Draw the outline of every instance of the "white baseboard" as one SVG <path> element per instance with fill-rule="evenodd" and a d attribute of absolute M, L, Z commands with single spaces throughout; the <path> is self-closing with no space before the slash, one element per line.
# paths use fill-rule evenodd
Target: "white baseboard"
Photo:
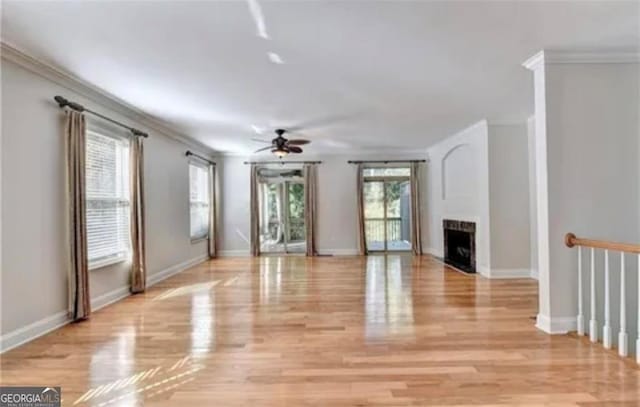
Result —
<path fill-rule="evenodd" d="M 57 329 L 69 323 L 68 312 L 66 311 L 61 311 L 50 316 L 12 331 L 0 337 L 0 354 L 21 345 Z"/>
<path fill-rule="evenodd" d="M 503 269 L 489 268 L 483 267 L 481 270 L 481 274 L 486 277 L 492 279 L 510 279 L 527 278 L 531 278 L 531 270 L 527 268 L 517 269 Z"/>
<path fill-rule="evenodd" d="M 538 269 L 531 269 L 530 278 L 537 280 L 539 279 Z"/>
<path fill-rule="evenodd" d="M 476 269 L 477 273 L 486 278 L 491 278 L 491 271 L 488 267 L 480 265 L 477 265 Z"/>
<path fill-rule="evenodd" d="M 24 344 L 59 328 L 71 322 L 67 311 L 61 311 L 52 315 L 0 336 L 0 354 Z M 184 270 L 207 260 L 208 256 L 204 255 L 179 264 L 153 274 L 147 277 L 147 286 L 149 287 Z M 130 290 L 129 286 L 124 286 L 116 289 L 92 299 L 91 302 L 92 311 L 96 311 L 125 298 L 130 295 Z"/>
<path fill-rule="evenodd" d="M 444 258 L 444 254 L 442 250 L 437 249 L 433 248 L 426 248 L 425 252 L 435 257 L 442 258 Z"/>
<path fill-rule="evenodd" d="M 92 311 L 96 311 L 107 306 L 124 298 L 130 295 L 130 286 L 124 286 L 111 291 L 95 298 L 91 299 L 91 307 Z"/>
<path fill-rule="evenodd" d="M 337 256 L 355 256 L 359 255 L 359 249 L 321 249 L 319 251 L 320 255 Z M 219 257 L 250 257 L 250 252 L 247 250 L 224 250 L 219 252 Z"/>
<path fill-rule="evenodd" d="M 250 257 L 250 251 L 248 250 L 223 250 L 218 252 L 218 256 L 221 257 Z"/>
<path fill-rule="evenodd" d="M 359 251 L 356 247 L 352 249 L 327 249 L 319 250 L 320 255 L 339 256 L 357 256 L 359 255 Z"/>
<path fill-rule="evenodd" d="M 541 330 L 549 334 L 566 334 L 569 332 L 576 331 L 577 327 L 577 321 L 575 317 L 549 317 L 538 313 L 536 320 L 536 327 Z"/>
<path fill-rule="evenodd" d="M 208 255 L 202 255 L 170 267 L 153 274 L 147 276 L 147 287 L 150 287 L 178 273 L 203 262 L 208 260 Z"/>

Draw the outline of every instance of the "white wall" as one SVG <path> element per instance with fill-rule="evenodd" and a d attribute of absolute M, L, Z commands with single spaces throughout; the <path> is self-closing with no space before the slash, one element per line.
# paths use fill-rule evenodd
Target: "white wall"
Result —
<path fill-rule="evenodd" d="M 491 264 L 490 239 L 489 173 L 488 154 L 488 125 L 486 121 L 481 121 L 429 148 L 427 153 L 429 158 L 428 173 L 429 194 L 427 207 L 430 228 L 428 238 L 429 251 L 436 256 L 444 257 L 442 219 L 452 219 L 476 222 L 476 254 L 477 270 L 487 274 Z"/>
<path fill-rule="evenodd" d="M 348 160 L 397 159 L 426 159 L 425 152 L 399 157 L 389 154 L 375 155 L 369 154 L 304 156 L 308 160 L 319 160 L 323 162 L 318 167 L 318 222 L 317 247 L 320 254 L 353 255 L 358 253 L 356 184 L 356 166 L 347 163 Z M 221 234 L 221 255 L 248 255 L 250 246 L 249 237 L 250 220 L 249 201 L 249 183 L 250 173 L 249 166 L 242 163 L 249 158 L 237 156 L 224 156 L 221 160 L 222 164 L 221 177 L 222 199 L 221 215 L 223 222 Z M 422 177 L 423 241 L 427 237 L 426 194 L 425 184 L 427 167 L 423 165 Z"/>
<path fill-rule="evenodd" d="M 530 277 L 530 240 L 528 152 L 526 125 L 490 125 L 485 121 L 481 121 L 429 148 L 428 214 L 430 225 L 428 245 L 430 252 L 439 257 L 443 257 L 443 242 L 442 219 L 451 219 L 471 221 L 476 222 L 476 258 L 478 271 L 485 276 L 493 278 Z"/>
<path fill-rule="evenodd" d="M 493 273 L 526 276 L 531 276 L 530 243 L 529 178 L 529 166 L 527 130 L 525 124 L 520 125 L 489 125 L 489 131 L 490 221 L 491 269 Z"/>
<path fill-rule="evenodd" d="M 538 240 L 538 265 L 540 276 L 540 300 L 538 327 L 549 332 L 565 332 L 575 328 L 575 316 L 577 312 L 577 250 L 565 247 L 563 237 L 569 231 L 579 236 L 615 241 L 640 242 L 639 210 L 640 204 L 638 179 L 639 143 L 639 65 L 629 63 L 576 63 L 568 58 L 565 64 L 557 56 L 552 63 L 547 63 L 539 56 L 529 66 L 534 72 L 536 105 L 535 119 L 537 180 Z M 635 256 L 628 256 L 628 286 L 627 297 L 629 330 L 634 333 L 637 311 L 636 270 L 637 265 Z M 597 253 L 598 304 L 602 304 L 602 253 Z M 615 288 L 612 292 L 613 314 L 617 319 L 616 304 L 619 291 Z M 618 270 L 619 255 L 612 256 L 611 269 Z M 613 287 L 619 287 L 614 279 Z"/>
<path fill-rule="evenodd" d="M 19 329 L 28 327 L 31 331 L 19 335 L 37 334 L 38 329 L 51 328 L 50 324 L 63 322 L 67 304 L 67 279 L 66 218 L 64 168 L 64 140 L 62 136 L 62 112 L 52 100 L 53 96 L 59 94 L 152 134 L 145 142 L 145 172 L 146 236 L 148 279 L 157 279 L 181 266 L 203 258 L 206 254 L 206 242 L 191 245 L 189 235 L 188 173 L 185 145 L 86 97 L 8 60 L 2 59 L 2 100 L 11 102 L 2 104 L 2 265 L 1 274 L 2 314 L 0 330 L 5 347 L 23 337 L 14 335 Z M 127 263 L 120 263 L 90 272 L 91 299 L 94 304 L 102 304 L 128 292 L 129 268 Z"/>

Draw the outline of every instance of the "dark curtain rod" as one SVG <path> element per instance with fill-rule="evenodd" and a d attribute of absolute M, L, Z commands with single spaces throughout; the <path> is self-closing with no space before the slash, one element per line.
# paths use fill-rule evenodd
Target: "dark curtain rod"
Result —
<path fill-rule="evenodd" d="M 245 165 L 250 164 L 283 164 L 281 165 L 288 164 L 320 164 L 323 162 L 321 161 L 277 161 L 273 160 L 275 161 L 245 161 L 244 163 Z"/>
<path fill-rule="evenodd" d="M 188 150 L 185 154 L 187 157 L 192 156 L 193 156 L 208 163 L 212 165 L 216 165 L 216 163 L 204 157 L 192 152 Z"/>
<path fill-rule="evenodd" d="M 65 98 L 61 96 L 55 96 L 54 99 L 58 104 L 60 108 L 68 107 L 73 110 L 80 112 L 85 112 L 101 118 L 102 119 L 127 129 L 132 132 L 133 135 L 147 138 L 150 135 L 137 129 L 133 128 L 115 120 L 105 116 L 101 114 L 86 108 L 84 106 L 74 102 L 72 102 Z"/>
<path fill-rule="evenodd" d="M 354 164 L 375 163 L 382 163 L 386 164 L 391 163 L 415 163 L 413 162 L 423 163 L 427 161 L 428 160 L 422 159 L 415 159 L 413 160 L 373 160 L 367 161 L 349 160 L 348 163 L 350 164 Z"/>

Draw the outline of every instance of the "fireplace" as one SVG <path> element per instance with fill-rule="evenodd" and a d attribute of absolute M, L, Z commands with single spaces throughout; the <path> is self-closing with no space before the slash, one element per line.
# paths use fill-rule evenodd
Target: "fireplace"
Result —
<path fill-rule="evenodd" d="M 445 263 L 455 267 L 465 272 L 472 273 L 476 272 L 475 232 L 476 226 L 474 222 L 471 222 L 443 219 L 444 243 L 444 259 Z"/>

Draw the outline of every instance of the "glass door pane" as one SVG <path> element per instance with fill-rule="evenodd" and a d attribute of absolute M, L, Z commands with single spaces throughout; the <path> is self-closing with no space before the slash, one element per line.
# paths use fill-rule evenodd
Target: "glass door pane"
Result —
<path fill-rule="evenodd" d="M 306 251 L 306 241 L 304 213 L 304 181 L 301 169 L 279 168 L 260 168 L 259 173 L 259 216 L 260 252 L 280 254 L 289 253 L 302 253 Z"/>
<path fill-rule="evenodd" d="M 287 225 L 287 229 L 285 237 L 287 245 L 287 252 L 306 252 L 305 221 L 304 216 L 305 210 L 304 203 L 304 184 L 296 182 L 286 182 L 287 196 L 287 209 L 286 213 Z"/>
<path fill-rule="evenodd" d="M 259 184 L 260 208 L 260 238 L 261 252 L 269 253 L 278 252 L 284 252 L 284 237 L 281 184 L 264 182 Z"/>
<path fill-rule="evenodd" d="M 385 181 L 386 235 L 386 247 L 388 251 L 402 251 L 411 250 L 410 221 L 410 184 L 408 180 Z"/>
<path fill-rule="evenodd" d="M 369 251 L 382 251 L 386 250 L 385 214 L 384 182 L 380 181 L 366 181 L 363 186 L 365 227 L 366 246 Z"/>

